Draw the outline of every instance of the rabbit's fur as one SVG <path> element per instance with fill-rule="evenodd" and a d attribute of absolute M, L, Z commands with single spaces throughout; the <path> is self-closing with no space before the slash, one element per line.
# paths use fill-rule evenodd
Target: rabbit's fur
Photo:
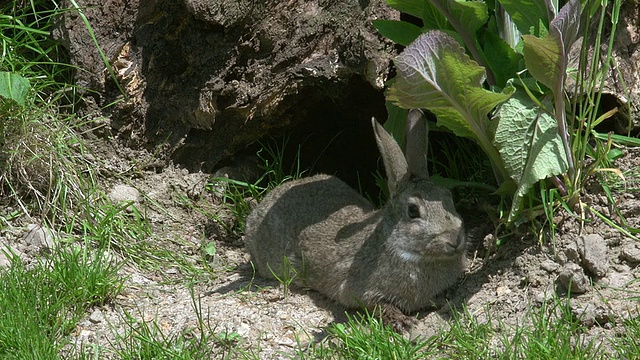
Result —
<path fill-rule="evenodd" d="M 350 308 L 381 309 L 383 318 L 398 328 L 402 328 L 411 321 L 403 314 L 424 308 L 439 293 L 454 284 L 465 269 L 465 238 L 462 220 L 456 211 L 449 191 L 430 182 L 426 168 L 427 123 L 420 110 L 410 110 L 407 122 L 407 154 L 406 159 L 398 145 L 379 123 L 372 120 L 377 143 L 384 162 L 391 197 L 385 207 L 379 210 L 349 186 L 334 176 L 318 175 L 286 183 L 272 190 L 253 211 L 246 221 L 246 244 L 257 270 L 262 277 L 274 279 L 274 274 L 280 278 L 293 277 L 301 284 L 316 290 Z"/>

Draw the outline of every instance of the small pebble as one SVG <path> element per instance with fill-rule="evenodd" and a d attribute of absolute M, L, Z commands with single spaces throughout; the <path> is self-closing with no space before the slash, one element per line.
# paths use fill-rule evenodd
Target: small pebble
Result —
<path fill-rule="evenodd" d="M 551 273 L 557 270 L 560 266 L 559 264 L 551 260 L 544 260 L 540 265 L 541 269 L 542 269 L 547 272 Z"/>
<path fill-rule="evenodd" d="M 511 293 L 512 292 L 508 287 L 504 286 L 500 286 L 496 288 L 496 295 L 499 296 L 507 295 Z"/>
<path fill-rule="evenodd" d="M 250 326 L 244 322 L 239 324 L 236 330 L 236 333 L 243 338 L 248 338 L 250 334 Z"/>
<path fill-rule="evenodd" d="M 573 262 L 576 263 L 580 262 L 580 252 L 578 249 L 578 245 L 577 243 L 572 241 L 568 243 L 564 251 L 565 256 L 568 260 Z"/>
<path fill-rule="evenodd" d="M 138 203 L 140 199 L 140 195 L 139 191 L 135 188 L 128 185 L 120 184 L 113 187 L 111 191 L 109 192 L 108 197 L 113 203 L 119 203 L 123 202 L 132 201 Z"/>
<path fill-rule="evenodd" d="M 623 247 L 620 254 L 620 258 L 631 263 L 635 264 L 640 263 L 640 250 L 634 242 L 626 242 L 623 246 Z"/>
<path fill-rule="evenodd" d="M 95 324 L 102 322 L 104 320 L 104 316 L 101 310 L 100 309 L 96 309 L 90 314 L 89 319 L 90 321 Z"/>
<path fill-rule="evenodd" d="M 37 249 L 37 251 L 45 250 L 46 251 L 51 250 L 54 246 L 53 233 L 48 229 L 39 225 L 35 224 L 31 224 L 27 226 L 28 234 L 23 238 L 23 242 Z"/>
<path fill-rule="evenodd" d="M 587 303 L 582 303 L 572 300 L 571 303 L 571 312 L 574 318 L 580 321 L 581 325 L 588 327 L 592 327 L 596 322 L 596 308 L 593 304 Z"/>
<path fill-rule="evenodd" d="M 587 292 L 590 286 L 588 277 L 584 273 L 582 267 L 576 264 L 572 263 L 567 263 L 562 269 L 557 279 L 558 283 L 563 286 L 565 290 L 569 291 L 573 294 L 582 294 Z"/>
<path fill-rule="evenodd" d="M 603 237 L 598 234 L 592 234 L 582 237 L 583 242 L 582 255 L 582 263 L 585 269 L 590 272 L 593 276 L 600 277 L 605 277 L 609 269 L 606 243 Z"/>

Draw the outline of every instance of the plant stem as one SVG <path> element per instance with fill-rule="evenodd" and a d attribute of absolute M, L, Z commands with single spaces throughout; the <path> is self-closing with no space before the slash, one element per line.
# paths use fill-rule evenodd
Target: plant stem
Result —
<path fill-rule="evenodd" d="M 564 82 L 566 75 L 563 73 L 562 80 L 557 83 L 555 91 L 555 113 L 558 126 L 558 132 L 561 137 L 568 164 L 568 175 L 571 183 L 575 188 L 576 182 L 576 174 L 573 154 L 571 149 L 568 126 L 567 127 L 564 96 Z M 566 66 L 562 68 L 566 69 Z"/>

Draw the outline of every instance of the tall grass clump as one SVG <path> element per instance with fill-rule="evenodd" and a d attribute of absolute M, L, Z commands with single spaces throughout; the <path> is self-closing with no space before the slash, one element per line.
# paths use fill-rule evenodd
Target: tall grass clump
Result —
<path fill-rule="evenodd" d="M 11 200 L 26 216 L 40 216 L 51 223 L 56 223 L 60 217 L 82 201 L 86 190 L 95 187 L 92 171 L 96 167 L 91 157 L 86 156 L 87 150 L 78 134 L 83 122 L 72 115 L 65 114 L 65 110 L 74 100 L 67 95 L 73 95 L 75 87 L 71 83 L 71 77 L 76 68 L 67 64 L 63 47 L 51 38 L 51 33 L 55 18 L 65 11 L 55 1 L 33 0 L 29 2 L 9 2 L 4 5 L 0 17 L 0 42 L 2 46 L 0 61 L 0 115 L 3 119 L 0 126 L 0 195 Z"/>

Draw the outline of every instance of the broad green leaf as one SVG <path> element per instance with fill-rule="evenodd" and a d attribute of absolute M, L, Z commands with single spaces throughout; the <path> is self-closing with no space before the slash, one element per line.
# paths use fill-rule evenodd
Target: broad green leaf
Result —
<path fill-rule="evenodd" d="M 523 35 L 524 45 L 524 58 L 527 69 L 537 80 L 549 88 L 554 89 L 559 77 L 562 78 L 563 54 L 561 40 L 552 30 L 543 40 L 532 35 Z"/>
<path fill-rule="evenodd" d="M 214 242 L 210 242 L 206 244 L 205 250 L 206 254 L 210 256 L 215 256 L 216 252 L 216 246 Z"/>
<path fill-rule="evenodd" d="M 392 8 L 404 13 L 414 16 L 418 18 L 422 18 L 423 12 L 424 2 L 425 0 L 387 0 L 386 3 Z"/>
<path fill-rule="evenodd" d="M 606 155 L 608 161 L 612 162 L 624 156 L 624 154 L 620 149 L 614 148 L 610 150 L 609 150 Z"/>
<path fill-rule="evenodd" d="M 430 30 L 451 30 L 451 27 L 446 18 L 430 1 L 424 1 L 423 13 L 421 17 L 424 25 L 423 28 Z"/>
<path fill-rule="evenodd" d="M 530 35 L 523 36 L 524 44 L 524 55 L 525 63 L 529 71 L 535 78 L 553 91 L 556 99 L 561 98 L 561 94 L 557 93 L 562 91 L 568 60 L 568 54 L 573 43 L 577 40 L 580 28 L 580 4 L 579 0 L 571 0 L 562 8 L 550 25 L 549 32 L 543 39 Z"/>
<path fill-rule="evenodd" d="M 404 21 L 384 20 L 373 20 L 372 22 L 374 27 L 384 36 L 396 43 L 404 46 L 408 46 L 413 41 L 422 33 L 421 29 L 417 26 Z"/>
<path fill-rule="evenodd" d="M 571 45 L 578 39 L 580 31 L 581 18 L 580 14 L 581 8 L 580 0 L 571 0 L 563 6 L 550 24 L 550 31 L 552 29 L 560 34 L 563 41 L 563 45 L 566 52 L 570 50 Z"/>
<path fill-rule="evenodd" d="M 488 156 L 503 179 L 508 177 L 496 148 L 492 144 L 496 123 L 489 121 L 487 114 L 495 107 L 509 98 L 510 93 L 497 93 L 486 90 L 482 85 L 486 76 L 485 69 L 467 56 L 463 47 L 452 38 L 442 31 L 434 30 L 423 34 L 404 50 L 395 60 L 398 76 L 387 92 L 387 99 L 404 108 L 425 108 L 434 113 L 438 120 L 438 124 L 447 128 L 459 136 L 467 137 L 477 141 Z"/>
<path fill-rule="evenodd" d="M 475 39 L 476 32 L 488 22 L 488 11 L 486 3 L 481 1 L 447 0 L 430 0 L 431 4 L 442 13 L 457 32 L 459 32 L 462 38 Z M 471 44 L 467 44 L 469 47 Z"/>
<path fill-rule="evenodd" d="M 5 98 L 14 100 L 19 104 L 24 106 L 30 87 L 29 81 L 25 78 L 15 73 L 9 72 L 0 72 L 0 96 Z"/>
<path fill-rule="evenodd" d="M 384 123 L 384 127 L 394 138 L 403 150 L 405 147 L 406 129 L 406 122 L 408 110 L 399 107 L 389 101 L 386 101 L 386 107 L 388 115 L 387 121 Z"/>
<path fill-rule="evenodd" d="M 498 149 L 511 179 L 516 183 L 518 187 L 514 196 L 509 220 L 510 222 L 520 209 L 523 198 L 537 182 L 548 177 L 564 173 L 568 167 L 566 158 L 560 137 L 557 131 L 557 121 L 542 110 L 522 92 L 518 92 L 505 103 L 501 105 L 495 117 L 498 123 L 496 130 L 494 144 Z"/>
<path fill-rule="evenodd" d="M 540 31 L 549 21 L 545 0 L 497 0 L 510 16 L 512 20 L 516 25 L 519 31 L 524 34 L 532 34 L 538 36 L 544 35 Z"/>
<path fill-rule="evenodd" d="M 468 32 L 474 35 L 481 27 L 487 23 L 489 17 L 486 3 L 482 1 L 447 0 L 449 8 L 452 14 Z M 442 0 L 435 0 L 440 1 Z"/>
<path fill-rule="evenodd" d="M 496 79 L 496 85 L 502 88 L 506 86 L 509 79 L 514 78 L 516 73 L 521 70 L 522 65 L 521 62 L 522 56 L 518 54 L 503 40 L 496 34 L 489 31 L 485 31 L 483 36 L 484 40 L 484 50 L 485 60 L 493 72 Z"/>
<path fill-rule="evenodd" d="M 477 40 L 477 31 L 488 23 L 488 9 L 486 3 L 481 1 L 447 0 L 429 0 L 447 19 L 453 28 L 457 33 L 474 60 L 485 67 L 485 60 Z M 493 85 L 495 78 L 490 70 L 489 82 Z"/>

